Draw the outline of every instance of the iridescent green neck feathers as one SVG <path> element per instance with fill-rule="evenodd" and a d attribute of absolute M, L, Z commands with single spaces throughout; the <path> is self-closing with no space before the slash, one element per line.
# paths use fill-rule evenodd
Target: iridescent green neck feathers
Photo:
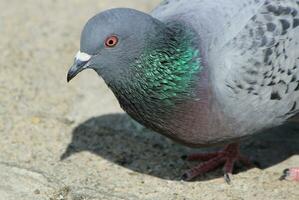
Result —
<path fill-rule="evenodd" d="M 158 45 L 159 49 L 152 48 L 146 49 L 131 67 L 134 68 L 135 78 L 134 82 L 135 82 L 134 86 L 136 90 L 143 90 L 147 93 L 147 97 L 156 98 L 162 100 L 174 100 L 176 97 L 180 99 L 192 96 L 194 87 L 199 78 L 199 73 L 202 68 L 200 61 L 199 51 L 194 40 L 194 36 L 191 32 L 187 33 L 183 30 L 178 30 L 174 35 L 170 34 L 168 40 L 160 41 L 164 45 Z"/>
<path fill-rule="evenodd" d="M 176 25 L 174 29 L 167 29 L 167 31 L 152 39 L 144 49 L 140 54 L 129 66 L 129 74 L 131 75 L 125 77 L 126 80 L 120 80 L 121 84 L 119 85 L 116 93 L 119 98 L 131 104 L 148 104 L 149 107 L 155 107 L 155 104 L 159 106 L 169 106 L 174 105 L 185 100 L 194 98 L 198 83 L 199 78 L 199 74 L 202 69 L 200 58 L 200 53 L 198 49 L 198 44 L 195 36 L 192 32 L 181 26 Z"/>

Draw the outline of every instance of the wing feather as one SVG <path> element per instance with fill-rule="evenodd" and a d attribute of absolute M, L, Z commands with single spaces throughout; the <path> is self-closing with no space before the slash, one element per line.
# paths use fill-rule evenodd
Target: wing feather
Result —
<path fill-rule="evenodd" d="M 224 103 L 228 109 L 234 107 L 233 111 L 230 110 L 231 116 L 239 120 L 252 119 L 252 125 L 257 118 L 262 124 L 281 123 L 299 111 L 299 72 L 299 25 L 296 23 L 299 18 L 299 0 L 267 0 L 256 15 L 253 16 L 244 27 L 242 31 L 234 37 L 221 49 L 218 52 L 221 58 L 217 61 L 220 67 L 215 72 L 216 84 L 217 90 L 223 98 Z"/>

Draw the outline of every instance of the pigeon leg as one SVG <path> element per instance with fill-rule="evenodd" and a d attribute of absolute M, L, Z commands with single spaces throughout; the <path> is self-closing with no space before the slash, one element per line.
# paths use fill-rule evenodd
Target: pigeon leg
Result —
<path fill-rule="evenodd" d="M 290 169 L 286 169 L 283 171 L 283 175 L 280 178 L 280 180 L 285 180 L 298 181 L 299 183 L 299 168 L 288 168 Z"/>
<path fill-rule="evenodd" d="M 192 161 L 197 160 L 206 161 L 187 171 L 183 174 L 182 179 L 188 181 L 193 179 L 196 177 L 213 170 L 222 165 L 224 165 L 224 171 L 225 175 L 224 176 L 227 183 L 230 183 L 230 177 L 233 171 L 234 164 L 237 160 L 241 162 L 247 166 L 251 167 L 253 166 L 248 159 L 240 155 L 239 147 L 239 143 L 233 143 L 228 145 L 224 148 L 225 149 L 218 152 L 203 154 L 205 153 L 199 154 L 194 154 L 187 157 L 187 160 Z"/>

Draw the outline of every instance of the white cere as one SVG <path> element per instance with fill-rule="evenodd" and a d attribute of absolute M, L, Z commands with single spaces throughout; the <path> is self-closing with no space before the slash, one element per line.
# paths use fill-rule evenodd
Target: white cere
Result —
<path fill-rule="evenodd" d="M 89 61 L 91 57 L 90 55 L 83 52 L 78 51 L 78 52 L 75 57 L 76 59 L 77 60 L 85 62 L 85 61 Z"/>

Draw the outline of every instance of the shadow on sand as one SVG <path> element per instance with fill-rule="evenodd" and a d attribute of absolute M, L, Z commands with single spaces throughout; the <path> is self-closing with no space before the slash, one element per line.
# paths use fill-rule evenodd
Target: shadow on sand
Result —
<path fill-rule="evenodd" d="M 165 179 L 174 180 L 180 180 L 180 176 L 185 170 L 198 163 L 192 163 L 182 160 L 181 156 L 190 153 L 208 151 L 212 149 L 191 149 L 175 143 L 165 137 L 147 130 L 138 124 L 125 114 L 109 114 L 90 119 L 76 127 L 73 131 L 72 140 L 65 152 L 61 157 L 62 161 L 73 154 L 83 151 L 89 151 L 110 161 L 137 172 L 147 174 Z M 283 161 L 291 156 L 299 153 L 299 124 L 289 124 L 284 126 L 270 130 L 265 133 L 257 135 L 243 142 L 241 151 L 252 160 L 258 163 L 259 167 L 263 169 L 274 165 Z M 207 180 L 223 176 L 221 169 L 199 178 L 198 180 Z M 237 172 L 247 170 L 244 168 L 236 168 Z"/>

